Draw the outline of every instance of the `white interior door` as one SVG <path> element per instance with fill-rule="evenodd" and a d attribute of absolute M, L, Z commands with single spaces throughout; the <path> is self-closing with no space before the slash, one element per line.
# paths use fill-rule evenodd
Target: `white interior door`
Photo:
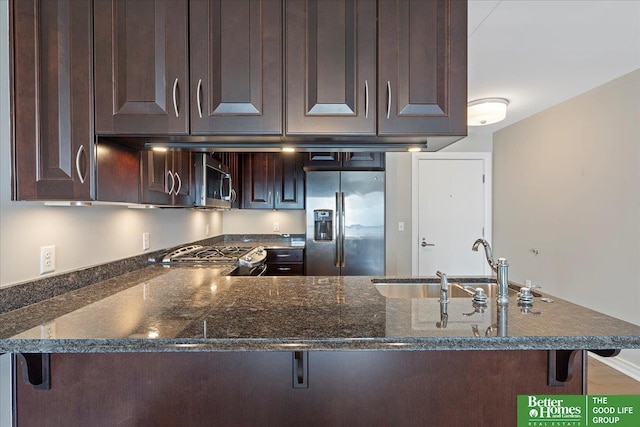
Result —
<path fill-rule="evenodd" d="M 414 206 L 417 206 L 417 216 L 414 210 L 414 231 L 415 243 L 413 272 L 420 276 L 433 276 L 438 269 L 449 275 L 483 275 L 491 273 L 484 258 L 484 253 L 474 252 L 470 249 L 476 239 L 482 237 L 490 239 L 489 233 L 490 197 L 488 188 L 487 169 L 488 158 L 418 158 L 417 163 L 417 180 L 414 174 Z"/>

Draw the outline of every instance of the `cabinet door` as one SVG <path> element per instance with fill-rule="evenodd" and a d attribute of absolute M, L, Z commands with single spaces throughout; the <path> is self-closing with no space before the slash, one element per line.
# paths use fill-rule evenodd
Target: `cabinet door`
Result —
<path fill-rule="evenodd" d="M 191 134 L 282 134 L 282 0 L 199 0 L 190 2 L 191 126 Z"/>
<path fill-rule="evenodd" d="M 172 204 L 172 198 L 171 193 L 175 187 L 175 178 L 168 173 L 171 165 L 171 152 L 148 150 L 141 153 L 141 203 L 168 205 Z"/>
<path fill-rule="evenodd" d="M 305 198 L 304 193 L 304 172 L 302 163 L 303 159 L 299 154 L 274 154 L 275 172 L 274 184 L 275 198 L 274 209 L 304 209 Z"/>
<path fill-rule="evenodd" d="M 304 162 L 304 166 L 311 169 L 315 170 L 324 169 L 330 169 L 337 170 L 341 168 L 342 162 L 341 157 L 342 153 L 336 152 L 310 152 L 308 153 L 304 153 L 305 158 Z"/>
<path fill-rule="evenodd" d="M 96 103 L 96 134 L 188 134 L 188 108 L 189 92 L 188 69 L 187 16 L 188 2 L 181 0 L 102 0 L 94 2 L 95 89 Z"/>
<path fill-rule="evenodd" d="M 381 152 L 349 152 L 343 154 L 343 169 L 348 170 L 360 170 L 364 169 L 371 170 L 384 170 L 385 162 L 384 164 L 385 154 Z"/>
<path fill-rule="evenodd" d="M 195 201 L 194 180 L 194 164 L 193 153 L 189 151 L 176 151 L 172 153 L 172 167 L 171 171 L 175 180 L 175 186 L 174 191 L 173 204 L 177 206 L 194 206 Z"/>
<path fill-rule="evenodd" d="M 243 201 L 243 208 L 254 209 L 271 209 L 274 207 L 273 196 L 274 180 L 273 163 L 273 153 L 247 153 L 243 155 L 243 189 L 242 193 Z"/>
<path fill-rule="evenodd" d="M 467 1 L 441 0 L 426 1 L 420 0 L 379 0 L 378 5 L 379 24 L 378 57 L 378 134 L 383 135 L 417 134 L 466 135 L 466 109 L 467 87 L 466 62 L 467 50 Z"/>
<path fill-rule="evenodd" d="M 93 147 L 92 46 L 91 42 L 92 26 L 91 2 L 22 0 L 10 2 L 12 30 L 12 99 L 13 103 L 15 138 L 14 142 L 16 191 L 13 198 L 20 200 L 54 199 L 85 200 L 93 197 L 92 176 L 94 168 Z"/>
<path fill-rule="evenodd" d="M 304 168 L 308 170 L 384 170 L 384 153 L 378 152 L 347 152 L 343 153 L 333 152 L 314 152 L 305 154 Z"/>
<path fill-rule="evenodd" d="M 366 0 L 354 1 L 290 0 L 285 3 L 286 59 L 286 92 L 287 112 L 286 133 L 290 135 L 297 134 L 375 134 L 376 66 L 376 2 Z"/>

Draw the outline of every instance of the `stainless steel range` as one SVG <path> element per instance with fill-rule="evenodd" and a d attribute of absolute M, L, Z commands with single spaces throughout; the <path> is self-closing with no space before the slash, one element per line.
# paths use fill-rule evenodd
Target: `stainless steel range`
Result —
<path fill-rule="evenodd" d="M 264 274 L 266 270 L 266 250 L 261 246 L 214 245 L 210 246 L 196 245 L 190 245 L 175 250 L 167 254 L 162 260 L 162 264 L 166 266 L 177 265 L 192 265 L 225 267 L 229 270 L 225 275 L 242 276 L 259 276 Z"/>

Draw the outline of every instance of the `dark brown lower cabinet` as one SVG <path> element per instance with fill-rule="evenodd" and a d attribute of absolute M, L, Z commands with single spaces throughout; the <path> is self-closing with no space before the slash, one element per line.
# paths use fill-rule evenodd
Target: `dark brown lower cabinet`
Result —
<path fill-rule="evenodd" d="M 35 390 L 21 381 L 21 367 L 16 368 L 16 414 L 18 426 L 296 426 L 516 426 L 516 395 L 521 394 L 584 394 L 584 355 L 581 350 L 572 361 L 573 377 L 561 387 L 547 386 L 548 351 L 328 351 L 308 353 L 307 371 L 299 369 L 293 352 L 51 354 L 51 390 Z M 294 388 L 294 383 L 300 383 L 300 375 L 304 375 L 303 387 Z"/>
<path fill-rule="evenodd" d="M 267 269 L 265 275 L 268 276 L 299 276 L 304 275 L 304 248 L 281 248 L 273 249 L 271 248 L 267 250 Z"/>

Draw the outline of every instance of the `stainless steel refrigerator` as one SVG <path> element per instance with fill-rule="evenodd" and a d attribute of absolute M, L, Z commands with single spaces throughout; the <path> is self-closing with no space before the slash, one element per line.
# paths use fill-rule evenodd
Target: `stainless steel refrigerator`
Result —
<path fill-rule="evenodd" d="M 306 172 L 306 225 L 305 270 L 307 275 L 329 276 L 384 275 L 385 199 L 384 191 L 385 187 L 384 172 L 346 171 Z"/>

